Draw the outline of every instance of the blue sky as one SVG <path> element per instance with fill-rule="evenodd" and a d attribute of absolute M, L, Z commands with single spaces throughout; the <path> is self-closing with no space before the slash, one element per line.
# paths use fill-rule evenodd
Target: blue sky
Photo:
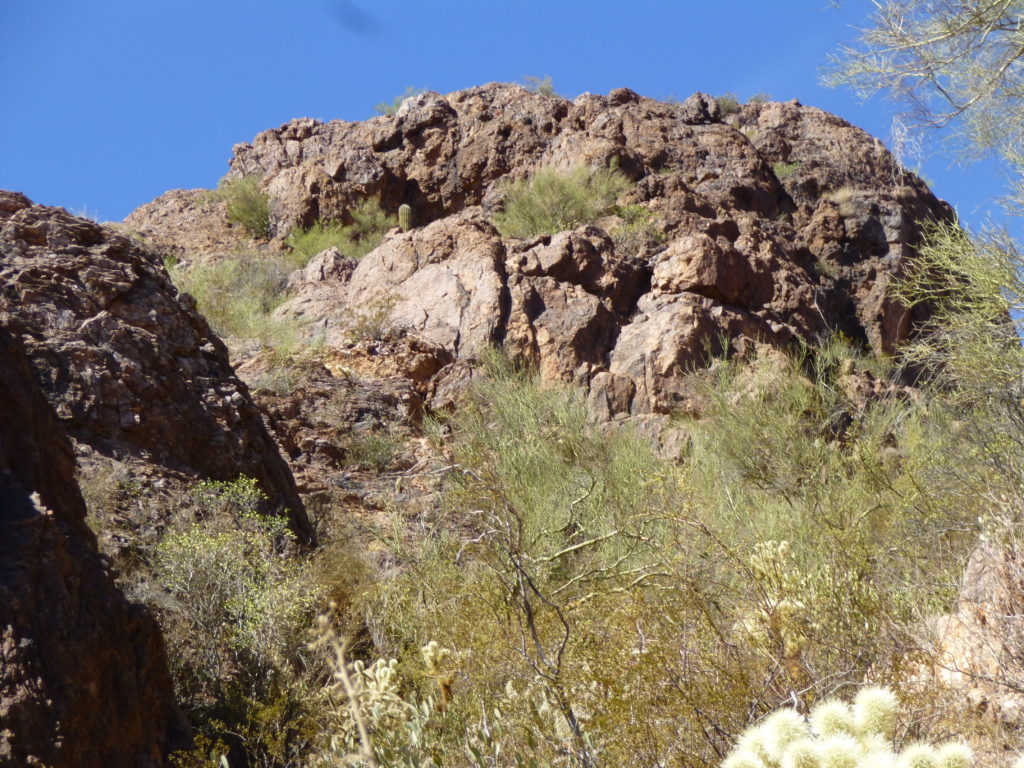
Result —
<path fill-rule="evenodd" d="M 629 0 L 291 0 L 0 0 L 0 69 L 5 75 L 0 98 L 0 188 L 21 190 L 40 203 L 63 206 L 103 220 L 116 220 L 170 188 L 212 187 L 226 171 L 232 145 L 295 117 L 358 120 L 372 116 L 372 107 L 412 86 L 445 92 L 493 81 L 522 81 L 525 75 L 551 76 L 557 92 L 569 96 L 627 86 L 646 96 L 684 98 L 696 89 L 715 94 L 731 91 L 744 99 L 758 92 L 822 107 L 888 141 L 894 105 L 878 98 L 862 105 L 849 91 L 826 89 L 819 84 L 820 69 L 841 41 L 851 41 L 871 10 L 868 0 L 845 0 L 838 10 L 824 0 Z M 938 194 L 954 204 L 968 222 L 979 223 L 1005 184 L 993 164 L 951 168 L 949 157 L 935 152 L 922 169 Z"/>

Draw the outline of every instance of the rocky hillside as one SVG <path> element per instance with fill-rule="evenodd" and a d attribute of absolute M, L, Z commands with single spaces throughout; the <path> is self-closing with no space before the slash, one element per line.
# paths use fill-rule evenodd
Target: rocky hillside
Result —
<path fill-rule="evenodd" d="M 130 238 L 57 209 L 34 205 L 22 195 L 0 192 L 0 312 L 19 321 L 24 328 L 26 348 L 39 381 L 85 462 L 96 455 L 138 463 L 141 471 L 157 477 L 231 480 L 242 474 L 258 479 L 274 508 L 291 516 L 295 530 L 308 539 L 312 534 L 291 475 L 242 382 L 233 374 L 223 342 L 215 335 L 187 297 L 180 298 L 158 258 Z"/>
<path fill-rule="evenodd" d="M 358 123 L 298 119 L 233 148 L 231 175 L 258 175 L 270 199 L 271 228 L 279 237 L 320 220 L 350 221 L 350 210 L 365 199 L 377 199 L 387 212 L 411 205 L 415 229 L 391 234 L 379 248 L 356 264 L 341 254 L 324 255 L 293 282 L 293 297 L 283 309 L 325 332 L 329 344 L 340 345 L 353 318 L 373 306 L 386 322 L 441 346 L 454 360 L 432 378 L 444 390 L 484 346 L 498 344 L 535 364 L 545 379 L 573 381 L 589 389 L 595 412 L 607 418 L 672 412 L 691 406 L 684 373 L 724 346 L 740 352 L 755 341 L 784 346 L 799 340 L 814 346 L 838 331 L 880 353 L 890 353 L 916 320 L 886 295 L 886 287 L 911 254 L 923 220 L 947 218 L 951 210 L 898 165 L 878 141 L 830 114 L 794 102 L 748 104 L 726 116 L 714 99 L 698 94 L 683 103 L 661 103 L 620 88 L 605 97 L 586 93 L 570 103 L 509 85 L 493 84 L 442 96 L 431 92 L 405 101 L 398 113 Z M 519 240 L 501 237 L 490 218 L 502 208 L 507 182 L 544 168 L 569 169 L 583 165 L 619 168 L 634 184 L 614 214 L 576 230 Z M 193 193 L 172 192 L 133 213 L 126 222 L 163 249 L 202 259 L 224 253 L 225 213 Z M 638 233 L 626 223 L 620 206 L 638 206 L 647 225 Z"/>
<path fill-rule="evenodd" d="M 307 655 L 308 626 L 330 597 L 364 660 L 411 652 L 430 639 L 449 642 L 462 667 L 428 675 L 447 705 L 453 679 L 460 691 L 451 720 L 437 721 L 429 699 L 395 711 L 421 713 L 459 762 L 479 712 L 499 707 L 559 759 L 602 737 L 612 765 L 715 765 L 741 728 L 799 690 L 812 699 L 871 673 L 904 680 L 907 637 L 921 628 L 916 603 L 940 606 L 946 585 L 906 583 L 938 539 L 978 516 L 942 503 L 941 473 L 921 457 L 936 427 L 916 412 L 857 431 L 878 401 L 897 412 L 918 395 L 874 372 L 927 317 L 927 309 L 906 310 L 887 290 L 914 258 L 926 221 L 951 219 L 951 211 L 871 137 L 838 118 L 796 102 L 725 105 L 699 92 L 682 103 L 656 102 L 624 89 L 567 101 L 503 83 L 442 95 L 430 92 L 407 99 L 396 113 L 357 123 L 298 119 L 234 147 L 228 180 L 258 180 L 269 224 L 253 241 L 221 195 L 177 189 L 134 211 L 121 227 L 102 226 L 0 191 L 0 389 L 12 404 L 0 434 L 3 539 L 0 549 L 0 764 L 164 766 L 167 751 L 189 740 L 170 693 L 172 675 L 202 743 L 232 765 L 336 764 L 359 742 L 347 714 L 317 695 L 325 670 Z M 517 237 L 501 227 L 516 186 L 552 169 L 566 176 L 585 168 L 609 170 L 622 186 L 599 214 L 565 228 Z M 977 653 L 982 602 L 1017 611 L 1018 599 L 987 584 L 989 598 L 964 589 L 956 614 L 936 621 L 953 638 L 934 658 L 987 671 L 1005 659 Z M 296 261 L 296 236 L 315 225 L 355 226 L 368 200 L 390 216 L 411 208 L 412 227 L 385 230 L 360 256 L 342 240 Z M 212 310 L 239 303 L 254 282 L 269 292 L 245 311 L 299 332 L 297 347 L 219 338 Z M 547 515 L 521 554 L 532 573 L 501 574 L 509 551 L 491 548 L 529 514 Z M 149 612 L 122 599 L 87 527 L 83 491 L 102 547 Z M 260 494 L 219 485 L 193 515 L 197 481 L 255 478 Z M 535 606 L 509 585 L 527 578 L 541 610 L 559 613 L 526 639 Z M 986 687 L 973 703 L 1010 721 L 1019 706 Z M 726 358 L 767 373 L 762 380 L 715 378 Z M 537 372 L 542 387 L 495 362 L 494 346 Z M 302 547 L 284 546 L 288 536 L 238 500 L 288 520 Z M 959 569 L 961 540 L 943 539 L 942 574 Z M 924 666 L 917 676 L 964 689 L 968 683 Z M 522 422 L 537 428 L 527 442 L 542 458 L 517 454 Z M 547 644 L 567 666 L 539 676 Z M 203 578 L 172 585 L 159 581 L 173 567 Z M 207 281 L 203 295 L 177 288 L 191 273 Z M 875 556 L 880 538 L 893 537 L 892 563 Z M 714 403 L 707 382 L 733 386 Z M 657 438 L 655 451 L 623 424 Z M 153 615 L 168 638 L 169 667 Z"/>

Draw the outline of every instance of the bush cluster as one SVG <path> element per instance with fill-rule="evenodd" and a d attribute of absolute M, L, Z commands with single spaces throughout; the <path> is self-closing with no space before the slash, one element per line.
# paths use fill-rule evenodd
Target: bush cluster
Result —
<path fill-rule="evenodd" d="M 223 178 L 217 188 L 210 193 L 210 199 L 217 201 L 225 201 L 227 216 L 230 221 L 244 228 L 251 237 L 260 240 L 270 238 L 269 196 L 262 190 L 260 175 Z"/>
<path fill-rule="evenodd" d="M 396 218 L 382 210 L 377 200 L 367 199 L 348 211 L 353 223 L 346 225 L 336 222 L 317 222 L 307 229 L 294 232 L 287 238 L 286 243 L 290 250 L 290 262 L 296 268 L 303 268 L 313 256 L 330 247 L 336 247 L 344 254 L 358 259 L 370 252 L 379 245 L 387 231 L 396 225 Z"/>
<path fill-rule="evenodd" d="M 494 215 L 493 222 L 504 237 L 526 238 L 542 234 L 549 234 L 572 228 L 593 221 L 610 210 L 618 197 L 630 188 L 631 184 L 619 171 L 581 166 L 566 172 L 553 169 L 541 169 L 528 178 L 505 185 L 504 210 Z"/>
<path fill-rule="evenodd" d="M 275 311 L 285 299 L 287 279 L 294 267 L 288 259 L 278 254 L 264 252 L 245 255 L 204 263 L 193 263 L 187 267 L 174 264 L 169 265 L 169 272 L 177 287 L 194 298 L 198 309 L 216 333 L 234 346 L 255 342 L 282 355 L 287 355 L 297 350 L 301 342 L 301 327 L 296 321 L 275 315 Z"/>

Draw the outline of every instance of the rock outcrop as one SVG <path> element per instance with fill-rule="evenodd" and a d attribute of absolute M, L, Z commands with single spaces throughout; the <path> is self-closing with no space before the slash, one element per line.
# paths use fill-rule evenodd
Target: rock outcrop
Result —
<path fill-rule="evenodd" d="M 134 459 L 190 477 L 232 480 L 241 474 L 256 478 L 276 509 L 289 513 L 296 534 L 307 539 L 313 536 L 292 476 L 245 386 L 233 373 L 224 343 L 213 333 L 188 296 L 179 296 L 158 258 L 137 241 L 58 209 L 35 205 L 21 195 L 0 192 L 0 310 L 22 323 L 28 356 L 48 398 L 70 436 L 80 446 L 106 456 Z"/>
<path fill-rule="evenodd" d="M 389 212 L 409 203 L 419 226 L 406 234 L 396 231 L 357 264 L 339 252 L 322 258 L 291 282 L 295 295 L 283 310 L 315 323 L 335 346 L 350 337 L 353 324 L 402 327 L 446 348 L 461 366 L 485 345 L 498 343 L 535 364 L 546 379 L 574 381 L 588 388 L 608 418 L 667 412 L 688 407 L 684 375 L 716 353 L 742 351 L 758 343 L 815 345 L 839 332 L 880 354 L 889 354 L 921 317 L 897 305 L 886 289 L 911 257 L 923 221 L 951 215 L 916 176 L 903 170 L 878 141 L 838 118 L 795 102 L 751 104 L 724 118 L 715 100 L 699 93 L 682 104 L 660 103 L 621 88 L 604 97 L 585 93 L 573 102 L 495 83 L 442 96 L 431 92 L 406 100 L 397 114 L 357 123 L 296 120 L 235 147 L 231 174 L 262 176 L 278 235 L 320 219 L 346 221 L 350 209 L 364 198 L 377 198 Z M 581 165 L 615 166 L 636 184 L 619 202 L 639 207 L 651 219 L 647 238 L 628 238 L 624 216 L 612 215 L 571 232 L 554 233 L 524 241 L 500 237 L 489 218 L 502 204 L 503 180 L 528 176 L 543 166 L 566 169 Z"/>
<path fill-rule="evenodd" d="M 85 506 L 74 478 L 75 460 L 71 446 L 37 381 L 37 375 L 19 338 L 28 329 L 0 324 L 0 465 L 0 766 L 17 768 L 39 764 L 55 768 L 164 767 L 169 749 L 187 745 L 188 729 L 176 705 L 162 640 L 154 619 L 140 606 L 129 603 L 117 590 L 85 522 Z M 0 211 L 10 212 L 10 198 L 0 200 Z"/>
<path fill-rule="evenodd" d="M 997 722 L 1018 729 L 1024 726 L 1024 694 L 1020 689 L 1024 677 L 1024 568 L 1019 551 L 1014 548 L 986 542 L 977 547 L 970 557 L 957 604 L 952 613 L 936 617 L 931 624 L 929 641 L 934 649 L 934 660 L 929 669 L 921 673 L 919 681 L 926 687 L 937 685 L 962 693 L 970 704 Z"/>

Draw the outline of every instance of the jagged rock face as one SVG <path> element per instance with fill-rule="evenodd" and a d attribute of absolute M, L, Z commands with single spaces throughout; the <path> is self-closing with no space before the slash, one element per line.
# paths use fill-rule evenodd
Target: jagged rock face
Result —
<path fill-rule="evenodd" d="M 233 374 L 226 348 L 183 296 L 179 297 L 158 259 L 131 239 L 59 209 L 33 205 L 23 196 L 0 192 L 0 309 L 24 324 L 27 352 L 46 394 L 73 440 L 107 456 L 130 457 L 194 477 L 231 480 L 242 474 L 256 478 L 277 509 L 288 510 L 297 533 L 309 537 L 309 525 L 290 472 L 263 423 L 245 385 Z"/>
<path fill-rule="evenodd" d="M 85 506 L 74 478 L 75 461 L 72 449 L 36 379 L 36 374 L 16 332 L 0 324 L 0 478 L 0 766 L 46 765 L 52 768 L 163 767 L 169 748 L 187 746 L 188 728 L 176 707 L 161 635 L 153 618 L 140 606 L 129 603 L 116 589 L 85 523 Z"/>
<path fill-rule="evenodd" d="M 418 227 L 407 233 L 394 232 L 358 265 L 319 265 L 292 283 L 297 295 L 284 310 L 315 322 L 336 342 L 353 316 L 371 311 L 442 346 L 464 362 L 487 344 L 500 343 L 536 364 L 543 377 L 582 383 L 610 418 L 687 408 L 685 373 L 726 348 L 735 352 L 763 342 L 782 347 L 800 340 L 814 346 L 836 331 L 888 354 L 920 319 L 887 296 L 889 282 L 912 256 L 922 220 L 948 218 L 951 212 L 916 177 L 903 171 L 879 142 L 834 116 L 793 102 L 748 105 L 724 118 L 715 100 L 699 93 L 681 104 L 660 103 L 621 88 L 604 97 L 585 93 L 573 102 L 532 93 L 513 85 L 492 84 L 443 96 L 431 92 L 405 101 L 398 113 L 358 123 L 298 119 L 235 147 L 231 174 L 259 174 L 270 197 L 273 224 L 279 235 L 318 219 L 347 221 L 348 210 L 366 197 L 377 197 L 387 211 L 409 203 Z M 540 168 L 614 164 L 637 185 L 622 201 L 643 206 L 653 215 L 661 244 L 624 242 L 608 236 L 622 220 L 613 216 L 577 230 L 523 241 L 501 238 L 488 219 L 502 203 L 504 179 L 525 177 Z"/>

